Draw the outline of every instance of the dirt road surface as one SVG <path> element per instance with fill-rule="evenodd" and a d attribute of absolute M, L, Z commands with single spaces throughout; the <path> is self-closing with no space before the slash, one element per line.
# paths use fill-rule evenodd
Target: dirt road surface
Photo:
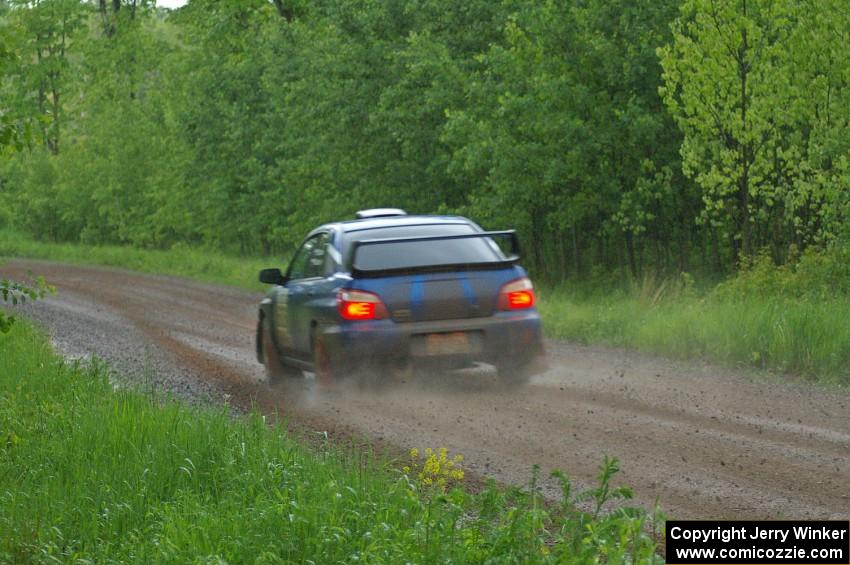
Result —
<path fill-rule="evenodd" d="M 681 363 L 625 351 L 555 342 L 548 343 L 551 370 L 518 392 L 498 392 L 489 386 L 486 371 L 448 375 L 435 382 L 410 382 L 379 392 L 344 391 L 321 395 L 307 378 L 292 386 L 268 386 L 252 351 L 259 294 L 169 277 L 145 275 L 119 270 L 14 260 L 0 266 L 0 277 L 24 277 L 29 269 L 45 276 L 58 290 L 57 295 L 27 307 L 27 312 L 48 330 L 57 346 L 70 356 L 101 356 L 135 381 L 192 399 L 225 399 L 234 405 L 278 412 L 303 429 L 369 439 L 402 450 L 412 447 L 446 447 L 465 456 L 465 469 L 506 483 L 523 484 L 530 479 L 532 466 L 538 463 L 544 476 L 557 467 L 572 477 L 579 488 L 592 486 L 604 454 L 618 456 L 621 462 L 620 483 L 633 486 L 638 502 L 650 508 L 657 500 L 670 517 L 681 518 L 850 518 L 850 396 L 846 392 L 822 390 L 776 377 L 741 374 L 696 362 Z"/>

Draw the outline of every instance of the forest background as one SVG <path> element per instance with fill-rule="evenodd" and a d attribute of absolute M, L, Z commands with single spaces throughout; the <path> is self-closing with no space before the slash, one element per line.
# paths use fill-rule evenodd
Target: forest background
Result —
<path fill-rule="evenodd" d="M 0 225 L 13 226 L 39 239 L 167 248 L 179 242 L 243 254 L 267 255 L 291 252 L 309 228 L 324 221 L 349 217 L 359 208 L 394 205 L 415 213 L 461 213 L 490 228 L 516 227 L 523 236 L 530 266 L 551 281 L 611 270 L 641 278 L 647 271 L 729 273 L 742 258 L 764 250 L 780 263 L 813 246 L 823 247 L 846 233 L 850 198 L 850 13 L 844 0 L 472 1 L 459 3 L 440 0 L 341 1 L 194 0 L 172 12 L 143 1 L 13 0 L 0 3 L 3 61 L 0 94 L 5 138 L 14 129 L 29 133 L 27 150 L 2 158 Z"/>

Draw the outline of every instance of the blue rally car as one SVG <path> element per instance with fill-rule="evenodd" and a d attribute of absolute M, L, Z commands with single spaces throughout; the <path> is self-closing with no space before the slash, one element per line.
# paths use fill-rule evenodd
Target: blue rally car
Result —
<path fill-rule="evenodd" d="M 543 367 L 541 325 L 532 284 L 524 270 L 518 265 L 519 251 L 515 231 L 487 232 L 468 219 L 454 216 L 413 216 L 395 208 L 358 211 L 357 220 L 326 224 L 311 231 L 285 271 L 266 269 L 260 272 L 260 281 L 274 286 L 260 304 L 256 347 L 258 360 L 265 365 L 270 381 L 306 370 L 314 372 L 320 384 L 329 385 L 352 374 L 379 376 L 392 374 L 391 369 L 410 364 L 455 369 L 480 361 L 495 366 L 499 379 L 506 385 L 519 385 Z"/>

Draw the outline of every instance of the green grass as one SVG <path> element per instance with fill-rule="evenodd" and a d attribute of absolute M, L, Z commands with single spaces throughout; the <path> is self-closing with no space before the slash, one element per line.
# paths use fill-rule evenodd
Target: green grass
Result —
<path fill-rule="evenodd" d="M 169 399 L 111 387 L 104 365 L 81 366 L 64 362 L 52 352 L 42 334 L 20 322 L 7 334 L 0 334 L 0 562 L 172 563 L 273 562 L 506 562 L 658 562 L 655 544 L 645 533 L 653 522 L 644 511 L 622 508 L 608 512 L 599 510 L 611 496 L 629 496 L 627 491 L 607 488 L 616 469 L 616 461 L 605 461 L 598 488 L 577 496 L 569 492 L 569 482 L 564 478 L 565 502 L 557 506 L 544 506 L 539 496 L 519 489 L 502 490 L 491 484 L 476 495 L 454 487 L 445 492 L 397 469 L 402 463 L 331 445 L 310 450 L 290 439 L 278 424 L 268 425 L 260 415 L 234 419 L 225 409 L 191 407 Z M 589 499 L 595 510 L 588 513 L 575 509 L 578 499 Z"/>
<path fill-rule="evenodd" d="M 679 297 L 652 303 L 637 296 L 621 295 L 610 298 L 578 299 L 557 290 L 544 293 L 540 303 L 549 336 L 589 343 L 600 343 L 651 352 L 677 358 L 700 358 L 726 364 L 738 364 L 798 374 L 818 382 L 846 386 L 850 385 L 850 302 L 845 298 L 797 299 L 778 296 L 746 296 L 734 301 L 711 294 L 701 297 Z"/>
<path fill-rule="evenodd" d="M 804 254 L 795 268 L 775 267 L 764 258 L 757 259 L 747 271 L 718 287 L 695 290 L 692 280 L 668 281 L 649 278 L 623 291 L 588 292 L 586 288 L 541 288 L 539 305 L 547 335 L 551 337 L 632 348 L 679 358 L 700 358 L 724 364 L 737 364 L 799 374 L 819 382 L 850 386 L 850 250 L 848 246 L 830 254 Z M 109 265 L 153 273 L 170 274 L 257 290 L 264 288 L 257 281 L 257 273 L 261 268 L 283 264 L 277 259 L 239 258 L 183 247 L 165 251 L 140 250 L 124 247 L 42 243 L 8 231 L 0 231 L 0 256 L 40 258 L 77 263 Z"/>
<path fill-rule="evenodd" d="M 0 230 L 0 257 L 10 258 L 14 257 L 51 260 L 76 264 L 103 265 L 156 274 L 165 274 L 256 290 L 264 288 L 258 281 L 258 271 L 267 267 L 282 267 L 286 262 L 280 258 L 245 258 L 226 255 L 222 253 L 175 245 L 171 250 L 152 250 L 138 249 L 125 246 L 100 246 L 41 242 L 35 241 L 12 231 Z"/>

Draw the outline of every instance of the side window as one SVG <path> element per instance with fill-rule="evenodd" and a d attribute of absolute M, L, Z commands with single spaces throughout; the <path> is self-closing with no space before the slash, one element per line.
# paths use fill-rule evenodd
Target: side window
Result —
<path fill-rule="evenodd" d="M 296 280 L 305 278 L 306 274 L 308 259 L 313 249 L 316 238 L 314 237 L 306 241 L 296 253 L 290 264 L 288 272 L 288 280 Z"/>
<path fill-rule="evenodd" d="M 307 240 L 297 252 L 290 265 L 288 276 L 289 280 L 294 280 L 318 277 L 324 277 L 327 273 L 327 250 L 329 239 L 328 233 L 319 233 Z"/>
<path fill-rule="evenodd" d="M 327 250 L 329 241 L 329 237 L 327 233 L 322 233 L 310 239 L 314 242 L 308 261 L 305 274 L 305 278 L 324 277 L 327 273 L 327 264 L 328 254 Z"/>

